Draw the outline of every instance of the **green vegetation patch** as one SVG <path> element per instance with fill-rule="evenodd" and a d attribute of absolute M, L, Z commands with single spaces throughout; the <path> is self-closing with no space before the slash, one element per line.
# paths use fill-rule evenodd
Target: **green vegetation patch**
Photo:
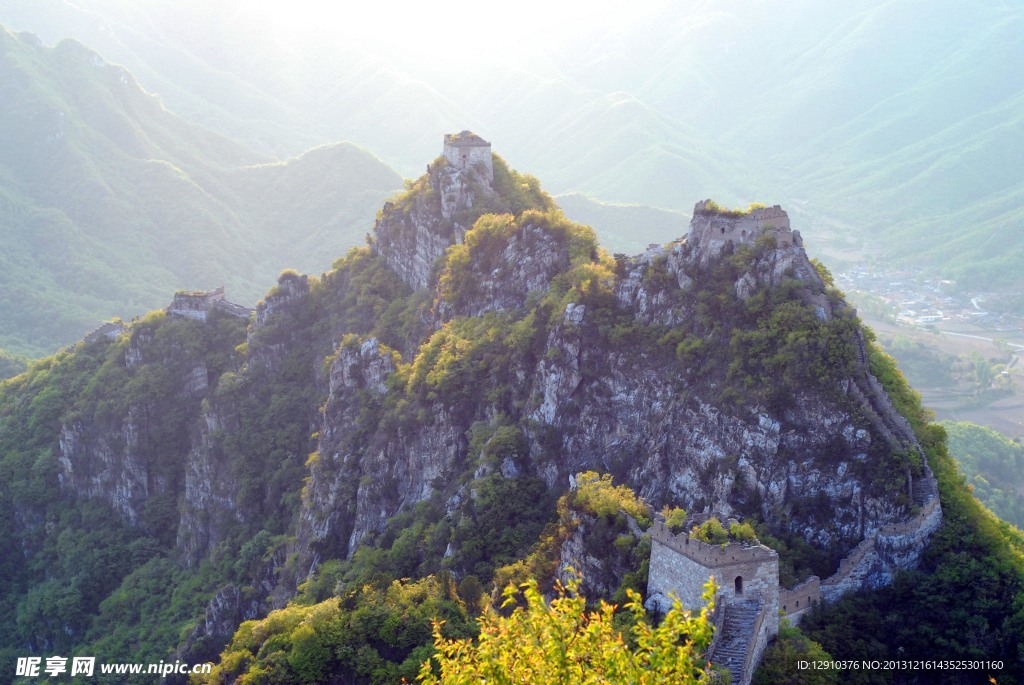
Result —
<path fill-rule="evenodd" d="M 1019 440 L 1009 440 L 990 428 L 967 422 L 942 422 L 942 426 L 947 432 L 950 455 L 954 456 L 966 481 L 981 502 L 1000 518 L 1020 528 L 1024 528 L 1024 447 Z"/>

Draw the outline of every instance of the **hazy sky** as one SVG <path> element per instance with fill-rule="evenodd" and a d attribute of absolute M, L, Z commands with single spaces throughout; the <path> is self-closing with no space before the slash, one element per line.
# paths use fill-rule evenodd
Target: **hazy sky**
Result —
<path fill-rule="evenodd" d="M 483 60 L 518 57 L 553 47 L 553 40 L 571 40 L 586 35 L 601 35 L 635 21 L 665 6 L 666 0 L 649 0 L 639 3 L 627 3 L 616 0 L 519 0 L 515 2 L 485 3 L 462 0 L 344 3 L 316 0 L 251 0 L 240 5 L 249 12 L 274 26 L 284 42 L 292 38 L 307 40 L 311 34 L 337 36 L 339 40 L 357 41 L 367 46 L 445 61 L 448 54 L 464 63 L 466 50 Z M 503 45 L 511 50 L 493 50 Z"/>

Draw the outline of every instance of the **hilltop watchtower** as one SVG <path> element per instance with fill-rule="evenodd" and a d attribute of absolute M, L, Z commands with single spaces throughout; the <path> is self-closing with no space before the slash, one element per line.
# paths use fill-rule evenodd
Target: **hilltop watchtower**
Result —
<path fill-rule="evenodd" d="M 456 134 L 445 134 L 444 139 L 443 155 L 451 166 L 465 171 L 476 170 L 481 172 L 488 183 L 493 182 L 493 168 L 491 154 L 491 144 L 474 133 L 466 130 Z"/>

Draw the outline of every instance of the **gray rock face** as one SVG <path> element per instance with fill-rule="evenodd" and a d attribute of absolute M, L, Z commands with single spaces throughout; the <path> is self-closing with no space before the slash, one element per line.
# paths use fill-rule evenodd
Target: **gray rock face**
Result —
<path fill-rule="evenodd" d="M 415 194 L 412 201 L 402 204 L 387 202 L 379 214 L 374 230 L 373 250 L 414 290 L 430 287 L 436 277 L 435 264 L 448 247 L 460 241 L 475 217 L 470 213 L 474 206 L 495 195 L 488 180 L 470 169 L 464 170 L 449 165 L 442 160 L 430 166 L 427 180 L 429 191 Z"/>
<path fill-rule="evenodd" d="M 527 303 L 528 294 L 546 291 L 554 277 L 568 269 L 570 265 L 568 249 L 556 239 L 554 235 L 540 226 L 528 224 L 512 233 L 500 250 L 487 254 L 482 250 L 473 250 L 468 273 L 463 276 L 466 282 L 460 284 L 459 298 L 455 301 L 443 297 L 438 300 L 437 308 L 440 320 L 448 320 L 458 316 L 479 316 L 489 311 L 500 311 L 522 307 Z"/>
<path fill-rule="evenodd" d="M 285 562 L 283 555 L 279 552 L 273 554 L 269 560 L 261 563 L 254 569 L 251 584 L 245 587 L 229 584 L 220 588 L 208 602 L 202 618 L 177 651 L 176 656 L 184 661 L 208 658 L 211 647 L 215 650 L 229 641 L 240 623 L 258 618 L 273 608 L 281 608 L 285 601 L 271 602 L 271 596 L 275 589 L 276 575 Z"/>
<path fill-rule="evenodd" d="M 277 286 L 256 306 L 255 329 L 265 326 L 275 313 L 289 304 L 309 294 L 309 281 L 308 276 L 286 271 L 279 277 Z"/>
<path fill-rule="evenodd" d="M 138 437 L 140 430 L 137 411 L 129 409 L 127 416 L 118 424 L 104 428 L 80 422 L 61 427 L 58 481 L 61 487 L 81 497 L 102 497 L 133 526 L 140 522 L 145 498 L 166 489 L 166 483 L 151 481 L 147 459 L 138 451 Z"/>
<path fill-rule="evenodd" d="M 405 465 L 387 462 L 390 451 L 386 437 L 366 443 L 371 436 L 364 431 L 376 420 L 381 399 L 387 391 L 385 380 L 396 368 L 396 355 L 374 339 L 364 341 L 352 340 L 341 345 L 331 366 L 329 394 L 319 435 L 316 456 L 310 463 L 310 482 L 305 493 L 300 528 L 300 542 L 308 547 L 311 542 L 333 540 L 332 550 L 347 554 L 369 531 L 381 528 L 390 511 L 397 511 L 395 500 L 409 494 L 413 485 L 406 480 L 404 489 L 395 487 L 402 474 L 408 473 L 408 460 L 416 457 L 406 454 L 401 458 Z M 442 447 L 445 440 L 436 441 L 426 436 L 428 430 L 418 440 L 426 440 L 435 447 Z M 397 448 L 415 449 L 415 445 L 400 439 Z M 381 506 L 370 506 L 378 496 L 388 503 Z M 415 496 L 424 497 L 422 482 Z"/>
<path fill-rule="evenodd" d="M 186 461 L 184 496 L 180 506 L 180 517 L 177 535 L 177 545 L 185 562 L 190 565 L 197 563 L 227 535 L 234 524 L 244 520 L 235 505 L 238 485 L 228 463 L 218 457 L 212 437 L 215 433 L 237 429 L 237 424 L 232 416 L 222 417 L 211 409 L 203 413 L 201 428 Z"/>
<path fill-rule="evenodd" d="M 672 362 L 628 346 L 597 346 L 587 333 L 592 314 L 584 304 L 568 304 L 550 327 L 539 358 L 514 368 L 515 381 L 529 399 L 512 418 L 530 441 L 531 470 L 556 489 L 577 471 L 593 469 L 615 473 L 653 505 L 678 504 L 691 511 L 741 515 L 756 507 L 764 520 L 780 522 L 817 546 L 850 545 L 907 516 L 909 504 L 877 488 L 869 453 L 874 444 L 908 445 L 914 440 L 883 420 L 868 420 L 870 407 L 889 403 L 876 383 L 850 381 L 830 392 L 807 388 L 794 395 L 783 410 L 746 402 L 725 408 L 706 397 L 707 386 L 692 387 Z M 349 552 L 397 513 L 441 489 L 449 497 L 448 482 L 470 456 L 466 436 L 471 419 L 455 416 L 440 398 L 417 407 L 411 422 L 382 425 L 366 405 L 381 406 L 388 394 L 378 379 L 381 361 L 372 353 L 341 352 L 332 371 L 332 387 L 320 432 L 320 455 L 313 467 L 302 514 L 305 525 L 299 537 L 304 548 Z M 702 243 L 724 227 L 742 236 L 742 220 L 697 216 L 688 238 L 624 261 L 614 295 L 619 306 L 641 323 L 684 327 L 693 315 L 679 295 L 696 284 L 701 269 L 736 246 Z M 545 248 L 545 236 L 523 229 L 488 261 L 472 265 L 479 299 L 436 304 L 441 319 L 518 307 L 529 291 L 544 287 L 567 259 Z M 794 234 L 772 230 L 731 289 L 738 300 L 790 278 L 801 280 L 821 319 L 835 316 L 820 278 Z M 424 264 L 419 240 L 407 244 L 408 255 L 392 240 L 388 258 L 406 264 Z M 477 408 L 476 418 L 493 417 L 504 409 L 489 404 Z M 827 516 L 810 503 L 828 501 Z M 857 374 L 871 377 L 862 358 Z M 777 211 L 757 219 L 778 221 Z M 419 269 L 415 277 L 422 286 L 426 272 Z M 748 233 L 748 244 L 761 238 Z"/>
<path fill-rule="evenodd" d="M 102 409 L 62 425 L 59 436 L 58 481 L 62 489 L 79 497 L 96 497 L 106 500 L 131 526 L 142 525 L 145 505 L 148 498 L 159 495 L 176 496 L 180 491 L 181 483 L 179 475 L 163 466 L 161 455 L 180 448 L 179 454 L 185 454 L 189 440 L 187 414 L 196 411 L 209 390 L 209 372 L 203 359 L 191 351 L 159 347 L 149 326 L 136 327 L 124 348 L 124 367 L 129 370 L 142 364 L 150 364 L 154 368 L 170 365 L 190 371 L 161 377 L 157 372 L 143 377 L 149 379 L 156 375 L 164 385 L 166 396 L 157 401 L 125 402 L 123 388 L 111 388 L 110 393 L 118 400 L 102 399 Z M 182 415 L 165 416 L 158 401 L 185 409 Z"/>

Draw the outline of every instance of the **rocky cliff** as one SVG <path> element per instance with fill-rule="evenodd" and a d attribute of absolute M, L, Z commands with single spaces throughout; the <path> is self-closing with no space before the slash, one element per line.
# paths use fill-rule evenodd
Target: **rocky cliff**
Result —
<path fill-rule="evenodd" d="M 540 476 L 552 491 L 564 488 L 570 475 L 585 468 L 613 472 L 653 503 L 754 517 L 838 556 L 881 527 L 905 519 L 913 504 L 906 495 L 912 478 L 929 478 L 920 463 L 892 454 L 900 449 L 914 450 L 913 437 L 876 418 L 875 406 L 889 403 L 878 387 L 851 380 L 870 377 L 854 313 L 819 275 L 781 208 L 728 213 L 697 205 L 689 232 L 679 241 L 615 262 L 599 251 L 588 231 L 548 212 L 484 217 L 467 231 L 452 229 L 440 207 L 456 206 L 464 196 L 458 175 L 431 169 L 429 184 L 400 201 L 410 209 L 402 234 L 416 237 L 403 245 L 394 239 L 396 204 L 384 208 L 375 247 L 411 287 L 431 292 L 434 334 L 404 361 L 373 339 L 350 339 L 331 365 L 331 386 L 303 504 L 300 546 L 328 554 L 350 554 L 359 543 L 383 532 L 390 517 L 434 496 L 460 501 L 472 489 L 465 479 L 486 466 L 467 436 L 478 426 L 513 425 L 522 433 L 524 449 L 506 462 L 511 473 Z"/>
<path fill-rule="evenodd" d="M 651 503 L 755 519 L 780 540 L 801 541 L 807 571 L 829 578 L 844 557 L 876 539 L 871 577 L 914 562 L 924 540 L 903 545 L 896 532 L 935 489 L 914 437 L 871 373 L 858 320 L 824 273 L 811 263 L 781 207 L 726 212 L 705 201 L 697 205 L 690 228 L 678 240 L 633 257 L 606 255 L 590 229 L 567 220 L 531 177 L 518 175 L 495 156 L 492 176 L 441 159 L 380 211 L 368 248 L 353 250 L 319 278 L 285 271 L 248 323 L 213 313 L 203 322 L 160 315 L 133 324 L 120 337 L 97 339 L 6 387 L 0 398 L 5 424 L 24 426 L 3 443 L 27 463 L 37 459 L 40 488 L 52 477 L 71 512 L 89 499 L 109 508 L 131 536 L 171 547 L 173 561 L 206 579 L 189 591 L 207 614 L 190 627 L 183 654 L 206 654 L 227 639 L 234 623 L 282 605 L 329 560 L 377 564 L 395 577 L 425 575 L 443 568 L 488 580 L 497 567 L 523 557 L 554 515 L 554 502 L 580 470 L 608 471 Z M 608 593 L 627 572 L 627 562 L 600 560 L 587 536 L 624 534 L 597 520 L 583 522 L 563 544 L 562 556 L 594 571 L 593 589 Z M 171 573 L 142 548 L 105 577 L 100 599 L 131 573 Z M 42 620 L 23 624 L 29 640 L 74 643 L 85 628 Z M 17 495 L 11 519 L 41 531 L 49 514 L 32 497 Z M 28 560 L 52 543 L 10 532 Z M 23 567 L 26 588 L 35 572 Z"/>

